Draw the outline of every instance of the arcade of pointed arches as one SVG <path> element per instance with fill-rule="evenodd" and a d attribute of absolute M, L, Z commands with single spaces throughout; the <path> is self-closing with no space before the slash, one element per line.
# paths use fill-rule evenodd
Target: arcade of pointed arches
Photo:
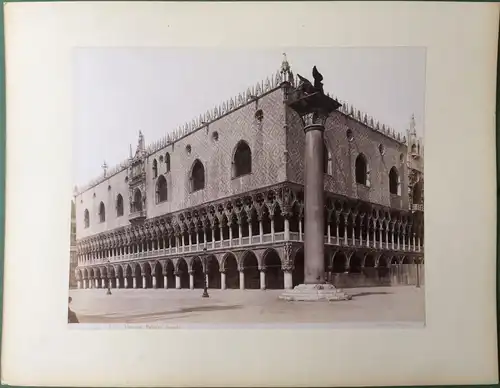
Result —
<path fill-rule="evenodd" d="M 304 282 L 304 259 L 303 246 L 298 246 L 291 250 L 288 258 L 285 250 L 284 254 L 280 255 L 281 249 L 272 248 L 210 254 L 206 256 L 206 272 L 204 266 L 205 260 L 200 256 L 169 258 L 150 261 L 133 261 L 129 263 L 100 265 L 77 268 L 75 272 L 79 288 L 104 288 L 108 286 L 108 280 L 110 288 L 160 288 L 195 289 L 204 288 L 206 274 L 207 287 L 215 289 L 276 289 L 291 288 Z M 423 257 L 415 255 L 398 255 L 379 253 L 369 250 L 365 252 L 339 249 L 326 251 L 324 261 L 326 278 L 331 280 L 332 274 L 349 273 L 362 273 L 365 268 L 371 268 L 381 277 L 386 276 L 391 265 L 423 264 Z"/>

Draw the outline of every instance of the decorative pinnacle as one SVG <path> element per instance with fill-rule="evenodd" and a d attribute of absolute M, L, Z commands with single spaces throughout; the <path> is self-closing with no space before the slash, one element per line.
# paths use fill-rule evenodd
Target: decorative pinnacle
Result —
<path fill-rule="evenodd" d="M 413 113 L 410 120 L 410 134 L 412 135 L 416 135 L 416 126 L 415 117 Z"/>
<path fill-rule="evenodd" d="M 103 170 L 103 174 L 105 178 L 106 176 L 107 171 L 108 167 L 108 164 L 107 166 L 106 161 L 104 161 L 102 166 L 101 167 Z"/>
<path fill-rule="evenodd" d="M 289 63 L 287 59 L 286 53 L 283 53 L 283 60 L 281 66 L 281 72 L 282 74 L 286 73 L 290 71 L 290 67 Z"/>

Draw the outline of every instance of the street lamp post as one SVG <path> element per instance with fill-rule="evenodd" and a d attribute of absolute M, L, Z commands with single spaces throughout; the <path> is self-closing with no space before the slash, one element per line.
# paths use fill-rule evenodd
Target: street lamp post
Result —
<path fill-rule="evenodd" d="M 206 252 L 207 250 L 206 245 L 203 249 L 203 264 L 204 272 L 204 290 L 202 296 L 204 298 L 208 298 L 209 296 L 208 292 L 207 277 L 207 256 Z"/>
<path fill-rule="evenodd" d="M 112 295 L 110 282 L 111 280 L 108 273 L 107 274 L 107 278 L 108 276 L 107 283 L 107 290 L 106 295 Z M 109 258 L 107 261 L 107 264 L 111 263 L 110 262 Z M 108 270 L 107 272 L 109 271 L 109 267 L 108 266 Z"/>
<path fill-rule="evenodd" d="M 420 288 L 420 276 L 419 271 L 420 263 L 420 259 L 417 259 L 416 262 L 416 278 L 417 276 L 416 283 L 416 288 Z"/>

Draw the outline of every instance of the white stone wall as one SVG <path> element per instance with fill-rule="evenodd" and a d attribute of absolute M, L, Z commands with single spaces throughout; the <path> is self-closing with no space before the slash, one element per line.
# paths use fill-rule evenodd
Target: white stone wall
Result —
<path fill-rule="evenodd" d="M 286 165 L 285 154 L 286 144 L 283 96 L 281 89 L 277 89 L 192 133 L 148 157 L 146 163 L 147 218 L 152 218 L 222 198 L 242 193 L 281 182 L 286 181 Z M 77 239 L 127 225 L 130 208 L 129 201 L 129 189 L 125 179 L 128 173 L 124 170 L 76 197 L 77 216 Z M 232 179 L 232 158 L 235 147 L 241 139 L 249 144 L 252 154 L 252 174 Z M 193 193 L 190 189 L 189 173 L 196 158 L 200 160 L 205 168 L 205 189 Z M 154 158 L 158 163 L 158 178 L 162 173 L 166 177 L 168 188 L 168 201 L 156 203 L 156 181 L 152 168 Z M 118 193 L 122 194 L 124 201 L 124 216 L 117 218 L 115 206 Z M 102 200 L 106 207 L 106 222 L 99 223 L 99 204 Z M 84 229 L 84 208 L 90 209 L 90 228 Z M 171 171 L 167 174 L 165 158 L 169 151 Z M 262 121 L 256 120 L 255 113 L 262 109 L 263 115 Z M 218 132 L 218 140 L 214 140 L 213 133 Z M 185 150 L 188 145 L 192 148 L 190 154 Z M 159 162 L 162 155 L 164 162 Z"/>

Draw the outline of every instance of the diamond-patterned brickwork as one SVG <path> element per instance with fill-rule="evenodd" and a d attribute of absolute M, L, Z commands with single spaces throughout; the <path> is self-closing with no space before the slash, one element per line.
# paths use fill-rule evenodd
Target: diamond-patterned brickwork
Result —
<path fill-rule="evenodd" d="M 401 154 L 406 155 L 407 149 L 405 145 L 369 128 L 345 115 L 339 112 L 335 112 L 328 119 L 325 125 L 325 141 L 332 156 L 331 175 L 325 175 L 325 190 L 346 196 L 360 199 L 385 206 L 395 206 L 399 208 L 408 208 L 407 185 L 407 167 L 404 162 L 405 158 L 401 159 Z M 305 136 L 300 118 L 296 113 L 287 108 L 287 149 L 288 153 L 287 176 L 288 180 L 297 183 L 303 184 L 304 162 L 304 146 Z M 360 152 L 364 154 L 368 161 L 368 167 L 371 184 L 369 188 L 365 186 L 357 184 L 355 180 L 355 161 Z M 401 197 L 391 198 L 389 191 L 389 170 L 394 166 L 398 169 L 401 180 Z M 346 132 L 351 129 L 353 136 L 353 140 L 349 141 Z M 385 154 L 381 155 L 379 148 L 380 143 L 385 146 Z"/>
<path fill-rule="evenodd" d="M 304 134 L 301 121 L 296 113 L 285 107 L 283 100 L 283 91 L 278 88 L 247 104 L 151 155 L 146 160 L 146 206 L 148 219 L 171 213 L 226 197 L 237 195 L 286 181 L 303 184 L 304 160 Z M 407 155 L 406 146 L 339 112 L 334 112 L 326 123 L 325 138 L 332 156 L 331 175 L 325 176 L 325 190 L 385 206 L 408 209 L 407 168 L 401 154 Z M 128 225 L 127 213 L 122 217 L 115 217 L 115 199 L 118 194 L 123 194 L 125 210 L 129 208 L 128 185 L 126 181 L 127 169 L 112 176 L 76 197 L 78 239 Z M 232 159 L 234 148 L 240 140 L 245 140 L 252 150 L 252 173 L 235 179 L 232 178 Z M 356 184 L 354 177 L 355 158 L 361 152 L 366 156 L 369 166 L 371 186 L 367 187 Z M 205 170 L 205 189 L 191 193 L 189 174 L 196 158 L 203 163 Z M 158 162 L 158 174 L 164 174 L 168 184 L 168 201 L 156 204 L 156 179 L 153 175 L 152 165 L 155 158 Z M 401 180 L 401 196 L 391 196 L 389 192 L 388 175 L 392 166 L 398 167 Z M 96 223 L 97 205 L 101 200 L 105 203 L 108 214 L 104 223 Z M 84 209 L 89 209 L 91 216 L 91 227 L 86 229 L 82 226 Z M 170 172 L 166 171 L 165 155 L 170 154 Z M 346 132 L 348 128 L 352 131 L 353 140 L 349 142 Z M 379 144 L 384 144 L 385 154 L 380 155 Z M 263 118 L 256 117 L 257 110 L 262 110 Z M 186 145 L 191 145 L 191 153 L 186 152 Z"/>

